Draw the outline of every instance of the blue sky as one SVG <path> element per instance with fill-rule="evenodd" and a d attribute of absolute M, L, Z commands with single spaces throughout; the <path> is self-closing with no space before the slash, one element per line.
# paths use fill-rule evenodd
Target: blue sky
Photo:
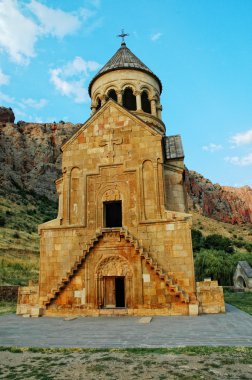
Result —
<path fill-rule="evenodd" d="M 166 125 L 167 135 L 181 134 L 186 155 L 185 162 L 188 168 L 197 171 L 215 183 L 233 186 L 252 185 L 252 0 L 127 0 L 70 0 L 0 0 L 0 105 L 14 108 L 16 121 L 21 120 L 37 122 L 65 121 L 84 122 L 90 115 L 90 101 L 87 91 L 88 83 L 101 66 L 107 62 L 120 46 L 120 41 L 116 36 L 123 27 L 130 35 L 127 39 L 127 46 L 161 79 L 163 86 L 162 100 L 164 121 Z"/>

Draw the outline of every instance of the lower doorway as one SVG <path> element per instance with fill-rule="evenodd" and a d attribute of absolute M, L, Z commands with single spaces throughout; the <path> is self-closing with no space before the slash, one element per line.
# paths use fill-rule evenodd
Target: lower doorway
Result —
<path fill-rule="evenodd" d="M 104 307 L 107 308 L 124 308 L 125 306 L 125 277 L 121 276 L 106 276 L 108 277 L 104 277 L 105 293 L 104 291 Z"/>

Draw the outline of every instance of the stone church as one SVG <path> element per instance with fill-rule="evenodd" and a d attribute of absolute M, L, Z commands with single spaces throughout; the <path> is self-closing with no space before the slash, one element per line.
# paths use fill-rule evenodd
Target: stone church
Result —
<path fill-rule="evenodd" d="M 39 226 L 40 240 L 40 269 L 39 286 L 20 288 L 17 314 L 47 315 L 196 315 L 200 312 L 225 312 L 222 288 L 214 281 L 206 280 L 196 285 L 195 281 L 191 234 L 191 217 L 188 213 L 184 182 L 184 155 L 180 135 L 167 136 L 161 114 L 162 108 L 161 102 L 162 84 L 159 78 L 131 52 L 123 40 L 119 49 L 91 81 L 89 87 L 92 115 L 84 124 L 62 147 L 62 177 L 55 181 L 59 199 L 58 218 Z"/>

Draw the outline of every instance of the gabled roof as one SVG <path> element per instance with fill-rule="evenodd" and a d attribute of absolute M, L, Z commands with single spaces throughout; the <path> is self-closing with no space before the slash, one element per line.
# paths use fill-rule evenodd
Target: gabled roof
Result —
<path fill-rule="evenodd" d="M 130 49 L 126 45 L 125 43 L 122 43 L 121 46 L 108 62 L 107 62 L 91 81 L 89 85 L 89 93 L 91 96 L 91 88 L 93 83 L 97 78 L 106 73 L 111 71 L 125 69 L 130 69 L 139 70 L 149 74 L 156 79 L 159 84 L 160 88 L 160 92 L 162 92 L 162 85 L 160 80 L 142 61 L 132 53 Z"/>
<path fill-rule="evenodd" d="M 248 262 L 246 261 L 238 261 L 238 265 L 240 265 L 240 266 L 243 270 L 247 276 L 248 278 L 252 278 L 252 269 Z"/>
<path fill-rule="evenodd" d="M 146 123 L 140 118 L 132 113 L 122 106 L 118 104 L 118 103 L 111 99 L 110 99 L 93 115 L 80 127 L 78 131 L 76 131 L 72 137 L 61 146 L 61 151 L 65 151 L 63 150 L 70 144 L 86 129 L 95 122 L 95 121 L 106 109 L 112 105 L 117 108 L 119 112 L 125 114 L 134 121 L 138 124 L 140 124 L 153 135 L 160 135 L 160 138 L 161 137 L 160 133 Z"/>

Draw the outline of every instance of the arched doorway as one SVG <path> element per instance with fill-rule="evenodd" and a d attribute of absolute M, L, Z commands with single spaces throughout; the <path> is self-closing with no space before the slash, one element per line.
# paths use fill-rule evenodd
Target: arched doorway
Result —
<path fill-rule="evenodd" d="M 246 284 L 243 277 L 241 276 L 239 276 L 236 281 L 236 285 L 237 287 L 242 289 L 246 288 Z"/>
<path fill-rule="evenodd" d="M 98 308 L 123 308 L 128 307 L 131 302 L 131 293 L 130 293 L 132 278 L 132 272 L 130 268 L 127 260 L 121 256 L 109 256 L 101 261 L 98 266 L 97 271 L 97 284 Z"/>

